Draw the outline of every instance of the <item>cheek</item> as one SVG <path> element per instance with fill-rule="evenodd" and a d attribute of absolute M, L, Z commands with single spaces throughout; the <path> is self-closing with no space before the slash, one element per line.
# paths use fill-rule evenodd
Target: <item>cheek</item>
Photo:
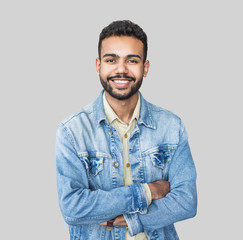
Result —
<path fill-rule="evenodd" d="M 113 72 L 113 68 L 111 67 L 106 67 L 102 66 L 104 67 L 101 66 L 99 72 L 99 74 L 104 76 L 108 76 Z"/>
<path fill-rule="evenodd" d="M 136 69 L 132 72 L 139 78 L 142 77 L 144 73 L 144 71 L 143 67 L 140 67 Z"/>

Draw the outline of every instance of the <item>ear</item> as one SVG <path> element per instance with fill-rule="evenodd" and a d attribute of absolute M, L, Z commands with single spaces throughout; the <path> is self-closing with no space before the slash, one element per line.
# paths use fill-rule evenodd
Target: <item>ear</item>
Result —
<path fill-rule="evenodd" d="M 150 64 L 149 60 L 146 60 L 145 64 L 144 62 L 144 74 L 143 74 L 145 78 L 147 76 L 150 65 Z"/>
<path fill-rule="evenodd" d="M 100 60 L 98 56 L 96 59 L 96 71 L 99 76 L 100 68 Z"/>

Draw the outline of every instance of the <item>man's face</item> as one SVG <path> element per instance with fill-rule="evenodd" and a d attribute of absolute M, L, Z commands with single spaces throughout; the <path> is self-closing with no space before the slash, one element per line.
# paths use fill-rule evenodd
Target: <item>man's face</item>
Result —
<path fill-rule="evenodd" d="M 137 93 L 142 83 L 143 79 L 148 73 L 149 61 L 143 62 L 143 43 L 139 40 L 133 37 L 125 36 L 113 36 L 103 40 L 102 42 L 100 58 L 96 58 L 96 70 L 100 77 L 101 83 L 107 93 L 114 98 L 120 100 L 124 100 L 129 98 Z"/>

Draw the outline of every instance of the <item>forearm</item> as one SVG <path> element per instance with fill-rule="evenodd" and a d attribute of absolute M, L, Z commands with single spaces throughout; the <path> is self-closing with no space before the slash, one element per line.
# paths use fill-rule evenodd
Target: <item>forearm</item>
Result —
<path fill-rule="evenodd" d="M 179 186 L 174 189 L 163 198 L 157 200 L 153 200 L 151 205 L 148 208 L 148 212 L 145 214 L 141 214 L 137 213 L 133 214 L 124 214 L 128 227 L 130 235 L 132 236 L 141 232 L 145 231 L 154 230 L 162 228 L 176 222 L 193 217 L 196 213 L 197 205 L 197 199 L 196 188 L 195 183 L 182 183 L 187 185 L 188 191 L 181 191 L 181 186 Z"/>
<path fill-rule="evenodd" d="M 129 221 L 128 216 L 125 220 L 125 218 L 127 214 L 123 214 L 125 215 L 120 215 L 115 218 L 116 219 L 112 219 L 114 224 L 114 226 L 123 226 L 127 227 L 128 226 L 126 221 Z M 151 204 L 152 200 L 152 193 L 148 184 L 144 182 L 143 187 L 145 191 L 146 197 L 148 204 L 149 205 Z M 107 221 L 105 222 L 100 223 L 100 225 L 107 225 Z M 153 193 L 154 195 L 154 192 Z"/>
<path fill-rule="evenodd" d="M 149 208 L 149 213 L 144 215 L 138 214 L 140 220 L 142 225 L 145 230 L 153 230 L 161 228 L 182 220 L 190 218 L 195 216 L 197 207 L 197 200 L 196 187 L 195 183 L 186 182 L 182 184 L 184 184 L 188 191 L 181 191 L 180 186 L 177 187 L 163 198 L 153 201 Z"/>
<path fill-rule="evenodd" d="M 114 218 L 119 215 L 127 213 L 137 213 L 135 212 L 145 213 L 147 209 L 147 202 L 144 190 L 141 184 L 138 184 L 127 187 L 121 187 L 113 189 L 109 191 L 105 191 L 101 190 L 92 191 L 88 189 L 80 187 L 75 190 L 71 191 L 71 189 L 64 192 L 60 189 L 59 201 L 61 210 L 65 221 L 69 224 L 88 224 L 104 222 Z"/>
<path fill-rule="evenodd" d="M 166 196 L 170 191 L 170 183 L 167 181 L 163 180 L 160 180 L 150 183 L 147 184 L 151 198 L 151 200 L 154 200 L 162 198 Z M 139 214 L 124 214 L 124 217 L 126 221 L 130 235 L 132 236 L 136 234 L 144 231 L 144 229 L 139 217 Z"/>

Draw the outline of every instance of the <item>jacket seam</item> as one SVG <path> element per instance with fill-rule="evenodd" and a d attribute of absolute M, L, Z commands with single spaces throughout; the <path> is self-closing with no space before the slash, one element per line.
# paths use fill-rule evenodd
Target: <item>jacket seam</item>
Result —
<path fill-rule="evenodd" d="M 67 136 L 69 137 L 71 145 L 72 145 L 75 151 L 77 156 L 78 156 L 78 154 L 77 149 L 76 149 L 74 140 L 72 135 L 68 128 L 63 124 L 63 128 L 65 131 Z"/>
<path fill-rule="evenodd" d="M 88 217 L 74 218 L 69 217 L 64 215 L 64 217 L 65 219 L 70 221 L 77 222 L 81 220 L 83 220 L 90 219 L 88 220 L 103 218 L 109 217 L 117 214 L 117 215 L 120 213 L 113 213 L 115 214 L 110 215 L 112 214 L 106 215 L 105 215 L 94 217 Z"/>

